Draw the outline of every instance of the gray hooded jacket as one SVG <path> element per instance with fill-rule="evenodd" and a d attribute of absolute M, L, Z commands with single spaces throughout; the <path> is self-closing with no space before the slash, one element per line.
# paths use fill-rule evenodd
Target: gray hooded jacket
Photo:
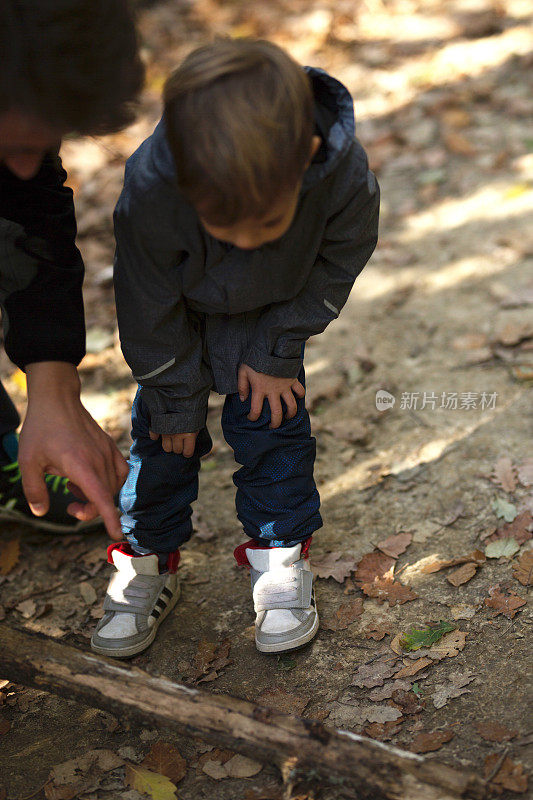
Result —
<path fill-rule="evenodd" d="M 122 350 L 150 413 L 153 432 L 169 434 L 197 431 L 204 426 L 210 389 L 222 394 L 236 393 L 238 368 L 243 361 L 257 371 L 275 376 L 296 378 L 302 365 L 303 343 L 311 336 L 322 332 L 339 314 L 357 277 L 369 259 L 378 241 L 379 187 L 355 132 L 353 104 L 349 92 L 341 83 L 320 69 L 306 67 L 314 89 L 316 130 L 322 138 L 322 146 L 305 172 L 295 216 L 288 231 L 279 239 L 253 250 L 242 250 L 211 237 L 202 226 L 192 205 L 185 200 L 177 185 L 174 162 L 165 136 L 164 117 L 151 135 L 127 161 L 124 187 L 114 213 L 116 242 L 115 289 Z"/>

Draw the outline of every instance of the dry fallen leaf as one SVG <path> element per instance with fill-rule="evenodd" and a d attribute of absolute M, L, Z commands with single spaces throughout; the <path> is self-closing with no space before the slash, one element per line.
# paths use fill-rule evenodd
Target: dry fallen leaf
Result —
<path fill-rule="evenodd" d="M 426 733 L 422 732 L 415 736 L 412 743 L 411 750 L 416 753 L 422 754 L 435 751 L 441 748 L 443 744 L 451 740 L 454 736 L 454 732 L 448 729 L 447 730 L 431 732 Z"/>
<path fill-rule="evenodd" d="M 363 602 L 361 598 L 356 598 L 354 600 L 341 604 L 333 616 L 323 619 L 321 623 L 322 629 L 336 631 L 345 629 L 359 617 L 363 611 Z"/>
<path fill-rule="evenodd" d="M 148 770 L 164 775 L 176 784 L 183 779 L 187 771 L 187 763 L 175 746 L 160 740 L 154 743 L 149 752 L 140 765 Z"/>
<path fill-rule="evenodd" d="M 505 538 L 489 542 L 485 549 L 486 558 L 501 558 L 503 557 L 510 558 L 519 551 L 520 547 L 514 538 Z"/>
<path fill-rule="evenodd" d="M 517 731 L 510 730 L 503 725 L 496 721 L 486 720 L 488 721 L 479 721 L 475 723 L 475 727 L 480 736 L 487 741 L 500 743 L 504 741 L 509 741 L 517 735 Z"/>
<path fill-rule="evenodd" d="M 21 602 L 15 607 L 22 615 L 26 619 L 30 619 L 36 612 L 36 604 L 31 598 Z"/>
<path fill-rule="evenodd" d="M 261 705 L 287 713 L 301 715 L 309 701 L 309 697 L 292 694 L 282 688 L 278 687 L 277 688 L 267 689 L 263 690 L 257 698 L 257 702 Z"/>
<path fill-rule="evenodd" d="M 17 538 L 2 542 L 0 542 L 0 575 L 6 575 L 10 573 L 18 563 L 20 555 L 20 539 Z"/>
<path fill-rule="evenodd" d="M 399 707 L 403 714 L 408 715 L 413 715 L 422 711 L 425 706 L 425 702 L 420 700 L 418 696 L 412 691 L 399 688 L 394 690 L 392 693 L 391 698 L 396 707 Z"/>
<path fill-rule="evenodd" d="M 341 728 L 359 726 L 366 721 L 370 722 L 383 723 L 394 721 L 402 717 L 402 714 L 400 710 L 389 705 L 370 704 L 351 698 L 349 694 L 340 698 L 340 700 L 332 703 L 328 721 Z"/>
<path fill-rule="evenodd" d="M 228 777 L 235 778 L 246 778 L 251 777 L 257 774 L 261 771 L 263 766 L 262 764 L 244 756 L 239 754 L 238 753 L 224 764 L 224 768 Z"/>
<path fill-rule="evenodd" d="M 391 662 L 381 661 L 376 660 L 359 666 L 352 679 L 352 685 L 364 688 L 371 688 L 383 685 L 384 681 L 391 676 L 397 671 L 397 667 L 395 661 Z"/>
<path fill-rule="evenodd" d="M 95 603 L 97 599 L 97 595 L 95 590 L 93 586 L 87 581 L 79 583 L 79 590 L 82 597 L 86 605 L 91 605 Z"/>
<path fill-rule="evenodd" d="M 529 586 L 533 584 L 533 550 L 529 550 L 522 553 L 518 562 L 514 565 L 513 572 L 513 577 L 525 586 Z"/>
<path fill-rule="evenodd" d="M 530 510 L 525 510 L 520 513 L 510 522 L 503 525 L 494 533 L 485 539 L 489 543 L 503 539 L 514 539 L 520 547 L 522 545 L 533 537 L 533 516 Z"/>
<path fill-rule="evenodd" d="M 411 683 L 409 682 L 395 679 L 395 680 L 385 682 L 383 686 L 377 687 L 371 690 L 368 694 L 369 699 L 376 702 L 381 702 L 392 697 L 394 692 L 399 690 L 408 691 L 411 689 Z"/>
<path fill-rule="evenodd" d="M 528 777 L 524 772 L 521 764 L 513 762 L 509 757 L 506 756 L 497 772 L 491 779 L 491 783 L 508 790 L 518 793 L 526 793 L 528 784 Z M 485 762 L 485 777 L 488 778 L 493 771 L 501 757 L 500 753 L 495 753 L 486 757 Z"/>
<path fill-rule="evenodd" d="M 400 730 L 403 720 L 401 718 L 392 722 L 378 723 L 371 723 L 364 728 L 363 732 L 365 736 L 381 741 L 390 741 Z"/>
<path fill-rule="evenodd" d="M 233 662 L 228 658 L 230 647 L 230 640 L 227 638 L 220 643 L 216 643 L 203 640 L 199 642 L 197 652 L 194 658 L 194 662 L 192 670 L 191 679 L 197 683 L 215 680 L 218 676 L 218 672 L 226 666 Z"/>
<path fill-rule="evenodd" d="M 529 458 L 517 467 L 518 478 L 520 482 L 523 486 L 528 487 L 533 485 L 533 458 Z"/>
<path fill-rule="evenodd" d="M 326 579 L 331 577 L 341 584 L 351 573 L 355 568 L 356 564 L 355 560 L 344 556 L 341 552 L 331 552 L 321 556 L 314 557 L 311 562 L 312 569 L 316 577 Z"/>
<path fill-rule="evenodd" d="M 364 634 L 367 639 L 373 639 L 377 641 L 381 641 L 386 635 L 392 635 L 395 628 L 393 623 L 374 623 L 367 626 L 364 630 Z"/>
<path fill-rule="evenodd" d="M 423 657 L 425 658 L 419 658 L 412 662 L 407 664 L 404 668 L 400 670 L 395 674 L 395 678 L 399 679 L 406 677 L 410 677 L 429 666 L 433 663 L 431 658 Z"/>
<path fill-rule="evenodd" d="M 485 562 L 486 557 L 483 551 L 475 549 L 472 553 L 462 556 L 450 559 L 437 559 L 426 564 L 422 567 L 421 572 L 429 574 L 448 568 L 471 562 L 479 565 Z"/>
<path fill-rule="evenodd" d="M 392 576 L 395 563 L 395 559 L 377 550 L 375 550 L 364 555 L 357 564 L 355 572 L 355 581 L 360 588 L 364 584 L 369 584 L 388 575 L 392 581 Z"/>
<path fill-rule="evenodd" d="M 397 604 L 402 604 L 417 599 L 418 595 L 409 587 L 397 581 L 384 579 L 377 579 L 372 583 L 366 583 L 361 585 L 361 589 L 365 594 L 378 600 L 378 602 L 388 601 L 390 608 Z"/>
<path fill-rule="evenodd" d="M 402 532 L 392 536 L 377 544 L 377 548 L 382 551 L 385 555 L 396 558 L 404 552 L 410 544 L 412 540 L 412 534 L 407 532 Z"/>
<path fill-rule="evenodd" d="M 433 704 L 436 709 L 441 708 L 451 700 L 471 691 L 465 687 L 475 679 L 470 671 L 466 671 L 465 673 L 453 672 L 449 674 L 448 679 L 445 683 L 436 684 L 432 696 Z"/>
<path fill-rule="evenodd" d="M 512 590 L 508 590 L 507 596 L 502 592 L 499 584 L 489 589 L 489 598 L 486 598 L 484 602 L 487 607 L 494 609 L 495 612 L 494 616 L 502 614 L 510 620 L 514 617 L 521 607 L 525 605 L 526 600 L 518 595 Z"/>
<path fill-rule="evenodd" d="M 45 797 L 49 800 L 71 800 L 80 796 L 80 794 L 97 785 L 101 775 L 123 765 L 124 761 L 120 756 L 107 749 L 94 749 L 74 759 L 71 759 L 56 766 L 51 771 L 48 780 L 44 787 Z"/>
<path fill-rule="evenodd" d="M 516 487 L 516 474 L 510 458 L 506 456 L 500 458 L 496 463 L 492 474 L 490 478 L 493 483 L 500 486 L 503 490 L 511 493 L 515 491 Z"/>
<path fill-rule="evenodd" d="M 468 562 L 452 572 L 447 577 L 447 581 L 454 586 L 457 587 L 469 581 L 476 573 L 478 566 L 472 562 Z"/>

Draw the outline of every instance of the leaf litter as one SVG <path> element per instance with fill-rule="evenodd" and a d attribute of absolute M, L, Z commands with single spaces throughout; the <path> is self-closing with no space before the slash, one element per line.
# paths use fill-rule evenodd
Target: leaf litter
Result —
<path fill-rule="evenodd" d="M 331 577 L 339 583 L 343 583 L 345 579 L 349 577 L 354 570 L 356 565 L 355 560 L 344 556 L 341 552 L 335 551 L 319 556 L 313 558 L 311 562 L 312 569 L 316 577 L 326 579 Z"/>
<path fill-rule="evenodd" d="M 527 550 L 522 553 L 518 562 L 514 565 L 513 572 L 513 577 L 524 586 L 531 586 L 533 583 L 533 550 Z"/>
<path fill-rule="evenodd" d="M 494 610 L 494 616 L 501 614 L 510 619 L 514 617 L 522 607 L 526 604 L 526 600 L 511 589 L 503 590 L 508 592 L 505 594 L 499 584 L 489 589 L 489 597 L 484 600 L 485 606 Z"/>

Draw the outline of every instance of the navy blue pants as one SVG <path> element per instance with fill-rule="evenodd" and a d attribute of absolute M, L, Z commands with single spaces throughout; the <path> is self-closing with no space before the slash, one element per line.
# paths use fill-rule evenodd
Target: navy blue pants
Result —
<path fill-rule="evenodd" d="M 237 515 L 246 535 L 269 546 L 288 546 L 304 540 L 323 524 L 319 511 L 320 500 L 313 476 L 316 442 L 311 435 L 309 416 L 303 399 L 297 398 L 297 415 L 289 420 L 284 418 L 279 428 L 270 430 L 270 407 L 266 399 L 260 418 L 253 423 L 249 419 L 251 395 L 243 403 L 237 394 L 226 395 L 222 414 L 222 427 L 225 439 L 234 451 L 236 461 L 243 466 L 234 473 Z M 162 450 L 161 439 L 153 442 L 149 436 L 149 413 L 138 392 L 133 403 L 132 416 L 132 431 L 133 445 L 130 452 L 130 473 L 120 493 L 121 524 L 129 543 L 160 554 L 173 552 L 192 536 L 191 503 L 197 498 L 200 458 L 211 450 L 212 441 L 206 426 L 198 433 L 194 455 L 189 458 Z M 305 385 L 303 367 L 298 379 Z"/>

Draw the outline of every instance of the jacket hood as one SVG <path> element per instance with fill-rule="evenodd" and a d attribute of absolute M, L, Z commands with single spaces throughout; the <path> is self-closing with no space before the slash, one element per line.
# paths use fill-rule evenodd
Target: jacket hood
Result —
<path fill-rule="evenodd" d="M 346 155 L 355 135 L 355 122 L 353 100 L 347 88 L 339 81 L 320 68 L 310 67 L 304 67 L 311 80 L 315 102 L 315 125 L 322 139 L 322 145 L 305 174 L 302 189 L 305 189 L 322 180 L 334 170 L 342 158 Z"/>
<path fill-rule="evenodd" d="M 348 89 L 339 81 L 320 68 L 304 67 L 311 80 L 315 101 L 315 127 L 322 139 L 322 144 L 305 174 L 302 187 L 302 192 L 322 180 L 333 171 L 347 152 L 355 135 L 355 123 L 353 101 Z M 135 153 L 137 162 L 136 167 L 147 171 L 146 178 L 151 172 L 152 178 L 156 175 L 165 182 L 176 183 L 175 165 L 166 136 L 164 114 L 152 134 Z"/>

